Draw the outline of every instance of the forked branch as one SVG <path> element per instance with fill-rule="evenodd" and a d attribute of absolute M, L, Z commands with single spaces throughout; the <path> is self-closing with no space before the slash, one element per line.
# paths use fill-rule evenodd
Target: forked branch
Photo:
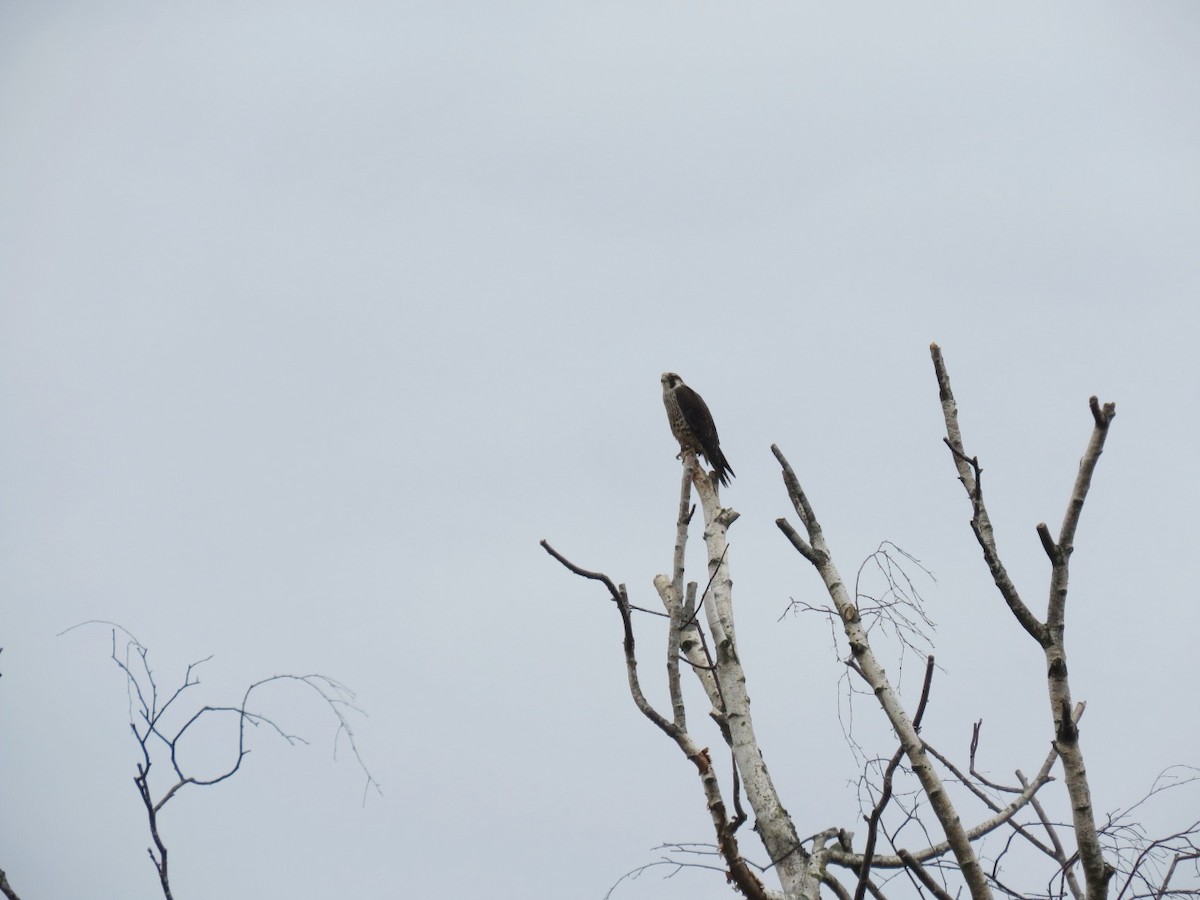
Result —
<path fill-rule="evenodd" d="M 939 395 L 947 432 L 945 442 L 950 450 L 961 482 L 972 504 L 971 528 L 976 537 L 998 590 L 1020 624 L 1034 639 L 1044 646 L 1047 640 L 1045 626 L 1024 603 L 1001 560 L 983 493 L 981 482 L 982 469 L 977 458 L 967 455 L 957 417 L 957 407 L 946 368 L 938 345 L 934 343 L 930 348 L 939 387 Z"/>
<path fill-rule="evenodd" d="M 1064 639 L 1066 602 L 1073 542 L 1089 487 L 1115 412 L 1115 403 L 1100 404 L 1095 396 L 1088 399 L 1094 428 L 1079 468 L 1057 541 L 1053 540 L 1045 523 L 1037 525 L 1038 538 L 1052 566 L 1046 620 L 1042 623 L 1021 600 L 1000 559 L 978 479 L 979 462 L 966 454 L 957 416 L 957 409 L 941 350 L 936 343 L 930 347 L 946 428 L 946 441 L 973 509 L 971 525 L 998 590 L 1022 627 L 1038 641 L 1045 653 L 1049 704 L 1054 727 L 1056 747 L 1063 760 L 1065 781 L 1071 802 L 1076 842 L 1084 874 L 1088 900 L 1103 900 L 1114 871 L 1103 857 L 1077 728 L 1074 724 Z"/>

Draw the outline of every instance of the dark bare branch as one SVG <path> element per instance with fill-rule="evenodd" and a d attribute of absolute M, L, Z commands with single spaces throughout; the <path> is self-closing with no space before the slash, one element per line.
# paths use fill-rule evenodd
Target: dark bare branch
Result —
<path fill-rule="evenodd" d="M 998 814 L 1002 812 L 1002 807 L 978 785 L 985 786 L 999 792 L 1028 796 L 1028 803 L 1037 809 L 1039 805 L 1036 794 L 1037 788 L 1030 794 L 1030 782 L 1017 769 L 1017 776 L 1020 781 L 1020 787 L 1001 785 L 985 778 L 975 769 L 975 751 L 977 746 L 980 723 L 976 723 L 973 732 L 969 773 L 978 784 L 956 767 L 952 761 L 928 744 L 926 749 L 965 787 L 989 809 Z M 1065 861 L 1061 855 L 1036 838 L 1026 827 L 1010 816 L 1006 823 L 1016 833 L 1041 852 L 1061 863 Z M 1044 783 L 1054 780 L 1049 774 L 1057 757 L 1057 751 L 1052 747 L 1038 775 Z"/>
<path fill-rule="evenodd" d="M 10 885 L 4 870 L 0 869 L 0 891 L 7 900 L 20 900 L 19 896 Z"/>
<path fill-rule="evenodd" d="M 1005 807 L 989 818 L 966 830 L 969 841 L 975 841 L 1005 824 L 1029 803 L 1038 790 L 1050 780 L 1049 772 L 1057 755 L 1051 752 L 1041 769 L 1026 789 Z M 948 841 L 942 841 L 911 853 L 918 861 L 925 862 L 950 852 L 951 847 Z M 830 861 L 855 870 L 864 863 L 861 855 L 833 849 L 830 853 Z M 871 864 L 877 868 L 901 868 L 905 863 L 898 855 L 875 857 Z"/>
<path fill-rule="evenodd" d="M 881 818 L 892 796 L 894 774 L 903 756 L 904 750 L 901 746 L 894 753 L 884 771 L 879 799 L 867 820 L 868 830 L 865 847 L 862 856 L 863 860 L 858 869 L 858 878 L 853 900 L 863 900 L 868 886 Z M 914 728 L 918 730 L 928 702 L 934 668 L 934 656 L 928 656 L 925 676 L 916 714 L 913 720 Z"/>
<path fill-rule="evenodd" d="M 909 851 L 900 848 L 898 853 L 905 865 L 938 900 L 954 900 L 954 898 L 931 877 L 923 865 L 915 859 Z"/>
<path fill-rule="evenodd" d="M 698 746 L 684 727 L 667 719 L 650 704 L 641 687 L 637 670 L 636 647 L 627 592 L 623 584 L 617 587 L 607 575 L 583 569 L 566 559 L 543 540 L 540 545 L 569 570 L 582 577 L 602 582 L 613 592 L 622 623 L 628 686 L 633 700 L 640 712 L 673 741 L 696 767 L 700 777 L 720 851 L 728 867 L 728 875 L 744 895 L 755 900 L 774 900 L 741 854 L 721 792 L 708 749 Z"/>
<path fill-rule="evenodd" d="M 1061 558 L 1061 554 L 1058 547 L 1054 542 L 1050 534 L 1047 524 L 1043 522 L 1037 525 L 1037 533 L 1044 549 L 1052 565 L 1057 564 Z"/>
<path fill-rule="evenodd" d="M 903 756 L 903 747 L 896 750 L 885 768 L 880 789 L 880 796 L 867 820 L 868 828 L 866 842 L 862 856 L 862 861 L 857 867 L 857 881 L 853 900 L 864 900 L 873 864 L 880 823 L 884 812 L 892 797 L 894 774 Z"/>
<path fill-rule="evenodd" d="M 934 670 L 935 660 L 933 656 L 929 655 L 926 661 L 926 667 L 923 684 L 917 709 L 913 719 L 913 726 L 919 732 L 921 727 L 921 723 L 927 706 L 930 694 L 932 679 Z"/>
<path fill-rule="evenodd" d="M 544 539 L 539 542 L 543 549 L 570 571 L 577 575 L 588 579 L 601 581 L 608 589 L 612 600 L 617 603 L 621 604 L 621 596 L 616 586 L 608 576 L 602 573 L 586 570 L 573 563 L 558 552 Z"/>

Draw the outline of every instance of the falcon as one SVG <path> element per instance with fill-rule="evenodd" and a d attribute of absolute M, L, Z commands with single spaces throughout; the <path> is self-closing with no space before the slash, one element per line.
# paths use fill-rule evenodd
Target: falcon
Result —
<path fill-rule="evenodd" d="M 713 468 L 715 475 L 722 485 L 728 485 L 730 477 L 735 474 L 721 451 L 718 434 L 710 412 L 704 400 L 675 373 L 668 372 L 662 374 L 663 399 L 672 433 L 681 446 L 681 452 L 690 449 L 703 456 Z"/>

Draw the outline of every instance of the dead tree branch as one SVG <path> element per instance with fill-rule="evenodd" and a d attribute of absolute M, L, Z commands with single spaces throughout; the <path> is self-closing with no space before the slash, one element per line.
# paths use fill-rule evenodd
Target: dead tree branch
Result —
<path fill-rule="evenodd" d="M 850 598 L 843 580 L 834 563 L 818 519 L 792 468 L 778 447 L 772 444 L 772 451 L 781 465 L 784 482 L 795 509 L 808 533 L 807 543 L 782 519 L 777 520 L 778 527 L 817 571 L 840 616 L 853 659 L 873 689 L 880 705 L 900 740 L 905 753 L 941 825 L 969 888 L 973 900 L 989 900 L 991 893 L 984 873 L 960 819 L 924 749 L 923 743 L 873 651 L 858 609 Z M 800 547 L 806 543 L 809 553 Z"/>
<path fill-rule="evenodd" d="M 945 442 L 951 451 L 960 480 L 972 504 L 971 526 L 997 588 L 1022 627 L 1036 640 L 1044 646 L 1047 640 L 1044 626 L 1024 603 L 1001 561 L 996 545 L 995 537 L 984 499 L 981 482 L 982 469 L 976 457 L 969 457 L 965 451 L 957 416 L 957 407 L 939 347 L 933 343 L 931 350 L 939 387 L 939 392 L 947 433 Z"/>
<path fill-rule="evenodd" d="M 739 514 L 721 506 L 715 480 L 697 476 L 692 479 L 704 516 L 711 600 L 704 611 L 714 641 L 717 680 L 724 703 L 732 743 L 731 747 L 747 798 L 756 816 L 756 829 L 780 876 L 785 892 L 813 900 L 819 895 L 819 864 L 801 845 L 793 821 L 784 808 L 769 772 L 754 729 L 746 676 L 738 650 L 733 612 L 732 583 L 729 573 L 727 531 Z"/>
<path fill-rule="evenodd" d="M 543 539 L 542 548 L 574 574 L 604 583 L 617 606 L 622 622 L 627 679 L 632 698 L 640 712 L 676 743 L 681 751 L 697 768 L 721 853 L 728 867 L 728 877 L 745 896 L 758 900 L 772 900 L 772 896 L 741 854 L 709 752 L 696 743 L 683 725 L 662 715 L 650 704 L 642 690 L 637 671 L 636 648 L 630 606 L 624 584 L 619 588 L 604 574 L 583 569 L 568 560 Z M 672 687 L 672 704 L 678 699 L 677 684 Z M 679 620 L 672 614 L 672 624 Z M 679 603 L 681 617 L 683 606 Z"/>
<path fill-rule="evenodd" d="M 886 808 L 891 799 L 894 775 L 904 753 L 903 747 L 899 747 L 894 753 L 885 769 L 879 798 L 867 820 L 868 830 L 865 847 L 862 855 L 863 861 L 859 868 L 858 879 L 853 900 L 864 900 L 869 880 L 881 819 Z M 928 701 L 934 667 L 934 656 L 927 657 L 926 672 L 918 708 L 913 720 L 914 728 L 918 730 Z"/>
<path fill-rule="evenodd" d="M 678 656 L 680 652 L 692 668 L 711 705 L 709 715 L 718 725 L 727 744 L 731 742 L 714 660 L 709 650 L 704 632 L 697 618 L 711 587 L 711 578 L 697 604 L 697 584 L 691 581 L 685 586 L 685 560 L 688 529 L 696 510 L 691 500 L 692 482 L 698 465 L 693 454 L 690 458 L 685 455 L 676 525 L 676 536 L 671 577 L 656 575 L 653 583 L 672 622 L 668 636 L 668 681 L 676 716 L 681 715 L 682 701 L 676 674 L 672 671 L 678 667 Z"/>
<path fill-rule="evenodd" d="M 1023 602 L 1002 564 L 979 484 L 980 467 L 976 458 L 967 456 L 957 418 L 957 410 L 947 370 L 939 347 L 933 343 L 930 349 L 938 385 L 949 446 L 962 483 L 972 505 L 972 529 L 1000 593 L 1019 623 L 1042 647 L 1046 657 L 1048 695 L 1057 748 L 1063 760 L 1065 782 L 1071 803 L 1075 836 L 1084 875 L 1088 900 L 1103 900 L 1115 869 L 1103 858 L 1078 731 L 1071 714 L 1072 706 L 1064 638 L 1069 565 L 1075 534 L 1091 481 L 1115 412 L 1115 404 L 1100 405 L 1095 396 L 1088 400 L 1093 419 L 1093 431 L 1080 465 L 1057 541 L 1052 540 L 1044 522 L 1037 527 L 1038 537 L 1052 565 L 1046 622 L 1042 623 Z"/>
<path fill-rule="evenodd" d="M 6 873 L 0 869 L 0 891 L 7 900 L 20 900 L 19 896 L 11 887 L 7 879 Z"/>

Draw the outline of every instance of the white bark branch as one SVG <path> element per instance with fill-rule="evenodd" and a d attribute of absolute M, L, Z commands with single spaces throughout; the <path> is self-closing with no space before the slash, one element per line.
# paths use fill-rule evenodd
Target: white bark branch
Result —
<path fill-rule="evenodd" d="M 935 342 L 930 348 L 939 387 L 939 395 L 947 432 L 946 442 L 952 453 L 959 479 L 972 503 L 973 514 L 971 525 L 998 590 L 1018 621 L 1032 637 L 1044 646 L 1046 640 L 1045 627 L 1024 603 L 1001 561 L 996 545 L 994 533 L 984 500 L 981 484 L 981 470 L 977 458 L 967 456 L 957 418 L 957 407 L 939 346 Z"/>
<path fill-rule="evenodd" d="M 992 894 L 969 837 L 925 750 L 924 745 L 871 647 L 867 631 L 838 571 L 818 520 L 790 465 L 777 446 L 772 445 L 772 451 L 781 465 L 786 486 L 793 505 L 809 533 L 810 555 L 800 551 L 818 572 L 841 619 L 854 662 L 870 685 L 899 739 L 913 771 L 917 777 L 941 825 L 974 900 L 990 900 Z M 783 518 L 776 523 L 795 545 L 794 531 Z"/>
<path fill-rule="evenodd" d="M 1048 644 L 1045 648 L 1049 700 L 1055 728 L 1056 744 L 1063 759 L 1065 781 L 1070 798 L 1077 846 L 1089 900 L 1102 900 L 1106 896 L 1109 882 L 1115 871 L 1105 860 L 1096 826 L 1094 810 L 1078 730 L 1071 716 L 1072 703 L 1065 649 L 1065 613 L 1069 579 L 1069 560 L 1074 548 L 1073 541 L 1093 474 L 1104 445 L 1110 423 L 1115 414 L 1115 404 L 1108 403 L 1101 409 L 1094 395 L 1089 402 L 1094 417 L 1094 425 L 1087 449 L 1081 461 L 1052 561 L 1047 620 Z"/>
<path fill-rule="evenodd" d="M 803 849 L 792 820 L 781 802 L 755 735 L 745 674 L 738 651 L 732 601 L 732 582 L 729 575 L 727 529 L 738 516 L 736 512 L 721 507 L 716 482 L 697 468 L 693 480 L 704 514 L 710 583 L 707 595 L 701 598 L 715 646 L 716 675 L 724 705 L 734 759 L 756 819 L 755 826 L 777 872 L 786 897 L 801 900 L 819 900 L 821 873 L 811 866 L 809 854 Z M 691 452 L 684 453 L 686 466 Z"/>
<path fill-rule="evenodd" d="M 1037 526 L 1038 537 L 1052 564 L 1047 618 L 1043 625 L 1020 599 L 1001 562 L 979 484 L 979 462 L 965 453 L 949 376 L 937 343 L 930 345 L 947 433 L 946 441 L 973 509 L 972 527 L 998 589 L 1022 627 L 1040 643 L 1045 655 L 1050 709 L 1054 725 L 1055 743 L 1064 765 L 1064 779 L 1071 802 L 1076 842 L 1085 878 L 1087 900 L 1104 900 L 1113 870 L 1103 857 L 1077 728 L 1073 718 L 1064 639 L 1066 601 L 1073 541 L 1091 480 L 1115 412 L 1115 404 L 1100 405 L 1095 396 L 1088 401 L 1095 425 L 1079 469 L 1057 542 L 1053 541 L 1044 522 Z"/>
<path fill-rule="evenodd" d="M 723 705 L 716 679 L 714 666 L 696 618 L 695 599 L 696 583 L 684 585 L 685 569 L 685 554 L 689 526 L 694 510 L 691 504 L 691 486 L 693 473 L 698 467 L 693 453 L 690 466 L 685 459 L 676 527 L 676 537 L 671 578 L 661 574 L 654 577 L 653 584 L 671 620 L 668 642 L 668 677 L 677 724 L 685 728 L 686 717 L 681 722 L 682 708 L 682 695 L 676 692 L 678 673 L 678 654 L 682 654 L 689 664 L 709 699 L 711 706 L 710 715 L 721 727 L 728 743 Z"/>

